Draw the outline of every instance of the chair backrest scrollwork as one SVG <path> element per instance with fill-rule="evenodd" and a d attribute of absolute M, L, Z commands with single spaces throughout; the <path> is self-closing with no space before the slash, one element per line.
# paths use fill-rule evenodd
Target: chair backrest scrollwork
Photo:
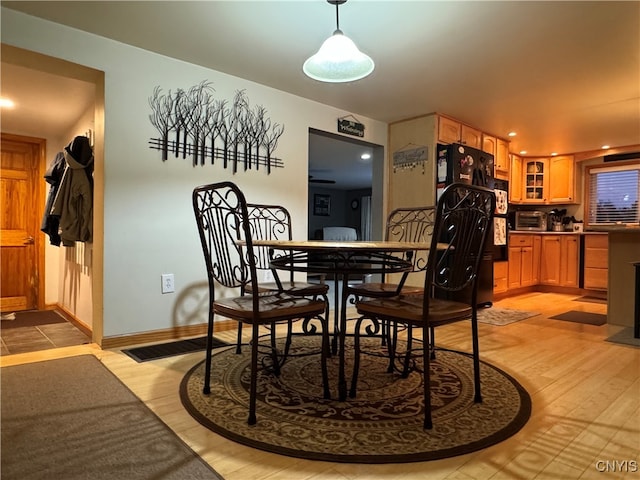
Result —
<path fill-rule="evenodd" d="M 212 287 L 214 281 L 225 287 L 232 288 L 241 288 L 243 292 L 245 287 L 256 275 L 256 268 L 254 255 L 245 255 L 245 252 L 253 252 L 251 232 L 248 219 L 246 199 L 236 185 L 230 182 L 222 182 L 203 186 L 194 189 L 192 196 L 192 201 L 210 284 Z M 237 243 L 242 239 L 247 243 L 243 247 Z"/>
<path fill-rule="evenodd" d="M 475 296 L 477 272 L 485 249 L 485 245 L 492 225 L 496 202 L 494 192 L 484 187 L 462 184 L 452 184 L 445 189 L 438 203 L 433 237 L 425 288 L 434 288 L 449 291 L 458 291 L 472 285 Z"/>

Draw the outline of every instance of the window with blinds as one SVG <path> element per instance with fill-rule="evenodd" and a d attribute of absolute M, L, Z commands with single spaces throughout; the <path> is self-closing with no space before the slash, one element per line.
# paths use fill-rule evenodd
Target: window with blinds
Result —
<path fill-rule="evenodd" d="M 588 172 L 588 199 L 587 210 L 586 214 L 590 225 L 636 224 L 640 224 L 640 212 L 638 203 L 640 195 L 640 164 L 631 165 L 591 168 Z"/>

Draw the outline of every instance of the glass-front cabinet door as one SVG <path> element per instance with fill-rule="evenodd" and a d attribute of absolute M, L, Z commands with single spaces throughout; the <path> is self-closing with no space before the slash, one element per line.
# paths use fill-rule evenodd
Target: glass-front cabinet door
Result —
<path fill-rule="evenodd" d="M 546 200 L 545 187 L 547 180 L 546 175 L 548 174 L 547 169 L 547 159 L 533 159 L 525 162 L 525 167 L 524 171 L 525 179 L 525 198 L 522 200 L 527 203 L 532 203 L 543 202 Z"/>

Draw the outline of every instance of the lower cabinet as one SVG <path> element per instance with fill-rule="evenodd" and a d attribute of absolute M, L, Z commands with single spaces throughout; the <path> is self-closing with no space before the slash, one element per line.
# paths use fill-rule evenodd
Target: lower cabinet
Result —
<path fill-rule="evenodd" d="M 608 290 L 608 234 L 587 234 L 584 238 L 584 289 Z"/>
<path fill-rule="evenodd" d="M 511 234 L 509 238 L 508 282 L 508 289 L 536 285 L 539 281 L 539 270 L 541 250 L 540 247 L 540 235 L 531 235 Z"/>
<path fill-rule="evenodd" d="M 541 247 L 540 283 L 544 285 L 548 285 L 570 287 L 578 287 L 579 281 L 579 235 L 565 234 L 563 235 L 542 235 Z"/>
<path fill-rule="evenodd" d="M 496 261 L 493 265 L 493 272 L 494 276 L 493 289 L 494 293 L 502 293 L 508 290 L 508 261 Z"/>

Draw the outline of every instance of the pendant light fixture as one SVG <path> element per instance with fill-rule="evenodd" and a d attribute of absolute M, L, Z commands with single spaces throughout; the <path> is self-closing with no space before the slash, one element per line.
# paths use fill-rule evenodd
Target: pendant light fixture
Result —
<path fill-rule="evenodd" d="M 336 21 L 337 27 L 332 36 L 325 40 L 317 53 L 306 60 L 303 66 L 303 70 L 306 75 L 318 81 L 334 83 L 348 82 L 361 79 L 369 75 L 374 69 L 374 62 L 369 56 L 361 52 L 352 40 L 342 33 L 339 27 L 339 15 L 338 11 L 339 5 L 344 4 L 348 0 L 326 0 L 330 4 L 336 6 Z"/>

